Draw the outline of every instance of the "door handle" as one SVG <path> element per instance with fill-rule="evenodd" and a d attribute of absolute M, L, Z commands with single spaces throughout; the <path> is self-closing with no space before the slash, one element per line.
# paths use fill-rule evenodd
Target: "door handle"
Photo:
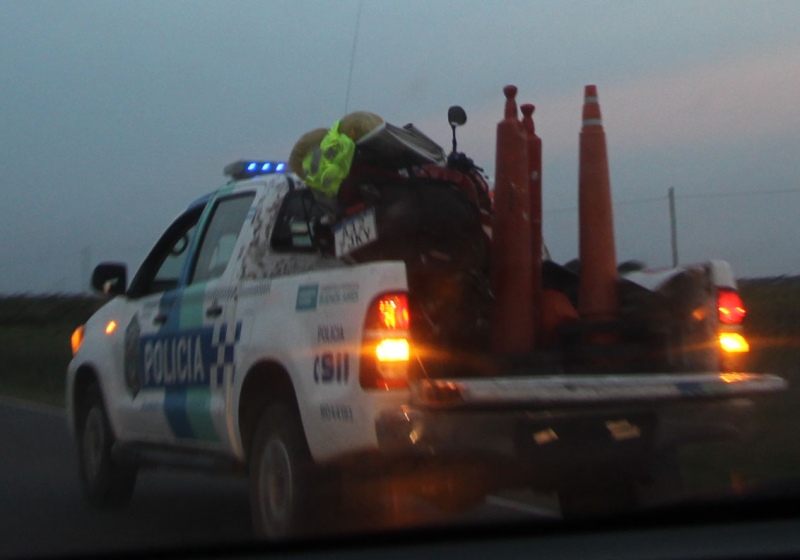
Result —
<path fill-rule="evenodd" d="M 162 325 L 162 324 L 166 323 L 168 316 L 164 313 L 160 313 L 154 317 L 153 322 L 156 324 Z"/>
<path fill-rule="evenodd" d="M 223 309 L 221 305 L 215 303 L 210 307 L 206 309 L 206 316 L 210 318 L 221 316 Z"/>

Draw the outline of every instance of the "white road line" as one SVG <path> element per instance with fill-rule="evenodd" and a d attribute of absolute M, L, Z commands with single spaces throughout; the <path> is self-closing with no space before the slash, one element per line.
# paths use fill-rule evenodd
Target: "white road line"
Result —
<path fill-rule="evenodd" d="M 521 512 L 554 519 L 560 519 L 561 517 L 560 513 L 550 509 L 500 497 L 492 495 L 486 498 L 486 502 L 493 505 L 510 509 Z"/>
<path fill-rule="evenodd" d="M 27 411 L 57 416 L 64 416 L 64 410 L 55 406 L 31 402 L 11 397 L 0 396 L 0 406 L 4 406 L 11 407 Z"/>

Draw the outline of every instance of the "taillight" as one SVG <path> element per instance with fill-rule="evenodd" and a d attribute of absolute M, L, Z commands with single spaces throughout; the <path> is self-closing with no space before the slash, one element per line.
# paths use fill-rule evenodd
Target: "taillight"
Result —
<path fill-rule="evenodd" d="M 744 319 L 746 312 L 741 298 L 735 290 L 727 288 L 718 288 L 718 299 L 719 319 L 721 323 L 728 324 L 740 324 Z"/>
<path fill-rule="evenodd" d="M 720 347 L 727 353 L 747 353 L 750 349 L 749 344 L 745 338 L 741 334 L 737 333 L 723 332 L 718 335 Z"/>
<path fill-rule="evenodd" d="M 362 387 L 372 389 L 386 389 L 403 388 L 408 386 L 408 375 L 411 351 L 410 344 L 410 315 L 407 295 L 403 293 L 383 294 L 372 301 L 367 311 L 361 356 L 360 373 L 360 383 Z"/>
<path fill-rule="evenodd" d="M 377 323 L 377 327 L 389 330 L 406 330 L 409 328 L 410 320 L 407 297 L 405 294 L 383 296 L 377 299 L 376 308 L 378 312 Z"/>

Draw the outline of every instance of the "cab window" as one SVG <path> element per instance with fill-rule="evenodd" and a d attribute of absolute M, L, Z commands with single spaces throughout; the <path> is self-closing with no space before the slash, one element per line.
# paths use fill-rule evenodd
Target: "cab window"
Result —
<path fill-rule="evenodd" d="M 224 272 L 232 255 L 242 227 L 255 195 L 250 193 L 224 199 L 217 202 L 208 221 L 208 225 L 202 237 L 191 277 L 191 283 L 207 281 L 221 276 Z"/>
<path fill-rule="evenodd" d="M 177 288 L 182 274 L 199 219 L 205 206 L 199 206 L 188 211 L 177 219 L 164 233 L 143 263 L 132 282 L 128 292 L 129 297 L 139 297 L 159 293 Z"/>
<path fill-rule="evenodd" d="M 291 191 L 285 198 L 277 219 L 272 235 L 271 244 L 276 251 L 307 252 L 314 252 L 318 249 L 314 245 L 311 235 L 316 221 L 324 215 L 324 209 L 316 203 L 313 194 L 307 189 Z"/>

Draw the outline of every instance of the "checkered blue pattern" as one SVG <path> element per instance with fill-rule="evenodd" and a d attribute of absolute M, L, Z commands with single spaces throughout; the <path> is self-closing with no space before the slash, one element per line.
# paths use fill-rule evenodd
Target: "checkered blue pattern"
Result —
<path fill-rule="evenodd" d="M 216 356 L 216 361 L 210 366 L 210 374 L 211 378 L 217 387 L 221 387 L 225 379 L 226 375 L 230 375 L 230 379 L 233 380 L 235 373 L 235 369 L 234 356 L 236 344 L 240 341 L 242 322 L 238 321 L 233 329 L 229 328 L 229 323 L 219 323 L 214 326 L 214 330 L 212 336 L 212 351 Z"/>

